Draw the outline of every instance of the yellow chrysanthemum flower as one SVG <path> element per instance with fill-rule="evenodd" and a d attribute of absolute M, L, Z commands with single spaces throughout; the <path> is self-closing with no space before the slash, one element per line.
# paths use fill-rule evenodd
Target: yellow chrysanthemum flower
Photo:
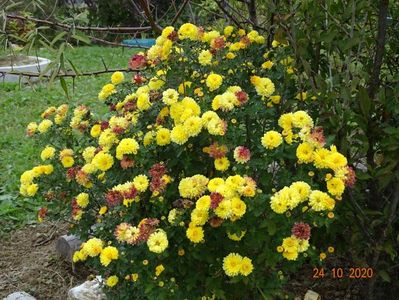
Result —
<path fill-rule="evenodd" d="M 54 123 L 50 120 L 46 119 L 39 123 L 39 124 L 37 128 L 40 133 L 44 133 L 48 131 L 49 129 L 53 124 Z"/>
<path fill-rule="evenodd" d="M 68 168 L 72 167 L 74 163 L 74 158 L 71 156 L 64 156 L 61 160 L 61 162 L 63 166 L 63 167 Z"/>
<path fill-rule="evenodd" d="M 245 214 L 246 210 L 246 205 L 244 201 L 237 197 L 233 197 L 231 201 L 231 206 L 232 212 L 235 216 L 236 217 L 240 218 Z"/>
<path fill-rule="evenodd" d="M 177 144 L 182 145 L 187 142 L 187 141 L 189 137 L 183 125 L 177 125 L 172 129 L 171 133 L 171 137 L 170 135 L 172 142 L 173 142 Z"/>
<path fill-rule="evenodd" d="M 79 207 L 83 208 L 87 207 L 87 206 L 89 203 L 89 195 L 86 193 L 81 193 L 76 196 L 76 203 L 77 203 Z"/>
<path fill-rule="evenodd" d="M 120 160 L 122 160 L 124 155 L 129 154 L 137 154 L 137 153 L 139 149 L 139 145 L 135 139 L 131 138 L 124 138 L 126 139 L 122 139 L 116 148 L 116 158 Z"/>
<path fill-rule="evenodd" d="M 299 145 L 296 150 L 296 155 L 300 163 L 311 163 L 314 159 L 314 151 L 313 153 L 314 148 L 313 147 L 310 143 L 304 142 Z"/>
<path fill-rule="evenodd" d="M 191 137 L 197 136 L 201 131 L 203 122 L 201 118 L 197 116 L 191 116 L 184 121 L 183 126 L 188 135 Z"/>
<path fill-rule="evenodd" d="M 223 219 L 228 219 L 232 214 L 232 203 L 231 201 L 227 199 L 223 199 L 218 205 L 216 209 L 214 211 L 217 216 Z"/>
<path fill-rule="evenodd" d="M 157 131 L 156 138 L 157 145 L 162 146 L 164 146 L 170 144 L 171 140 L 170 135 L 170 130 L 166 128 L 162 128 Z"/>
<path fill-rule="evenodd" d="M 155 274 L 156 276 L 160 276 L 160 275 L 165 269 L 163 265 L 161 264 L 162 265 L 158 265 L 155 269 Z"/>
<path fill-rule="evenodd" d="M 177 102 L 178 101 L 179 93 L 174 89 L 170 89 L 172 88 L 165 90 L 162 95 L 163 95 L 162 99 L 165 104 L 168 105 L 172 105 L 172 104 Z"/>
<path fill-rule="evenodd" d="M 147 189 L 149 185 L 149 181 L 147 176 L 145 175 L 137 175 L 133 180 L 134 187 L 140 192 L 145 192 Z"/>
<path fill-rule="evenodd" d="M 118 71 L 112 74 L 111 79 L 112 84 L 117 85 L 123 82 L 124 80 L 124 74 L 122 72 Z"/>
<path fill-rule="evenodd" d="M 112 167 L 114 162 L 112 155 L 105 153 L 102 151 L 101 151 L 95 155 L 92 161 L 92 164 L 98 169 L 102 171 L 106 171 Z"/>
<path fill-rule="evenodd" d="M 265 77 L 264 78 L 257 76 L 252 76 L 251 78 L 251 82 L 255 87 L 257 94 L 263 97 L 267 97 L 271 96 L 274 92 L 275 90 L 275 86 L 274 84 L 269 78 Z"/>
<path fill-rule="evenodd" d="M 338 152 L 333 151 L 327 156 L 326 161 L 327 165 L 332 169 L 335 170 L 346 166 L 347 164 L 347 160 L 345 156 Z"/>
<path fill-rule="evenodd" d="M 309 198 L 309 204 L 312 208 L 315 211 L 319 211 L 328 210 L 330 211 L 334 209 L 335 204 L 335 200 L 330 197 L 327 193 L 322 192 L 318 190 L 314 190 L 310 193 Z"/>
<path fill-rule="evenodd" d="M 201 197 L 196 201 L 196 209 L 203 210 L 208 210 L 210 208 L 211 200 L 210 196 L 206 195 Z"/>
<path fill-rule="evenodd" d="M 343 180 L 339 178 L 335 177 L 327 181 L 327 188 L 329 193 L 334 196 L 341 196 L 345 189 L 345 185 Z"/>
<path fill-rule="evenodd" d="M 215 74 L 213 73 L 209 75 L 206 80 L 206 84 L 210 91 L 213 91 L 217 89 L 222 85 L 223 81 L 223 79 L 221 75 Z"/>
<path fill-rule="evenodd" d="M 225 171 L 229 168 L 230 164 L 230 163 L 227 157 L 223 157 L 221 158 L 215 159 L 214 164 L 216 170 L 221 171 Z"/>
<path fill-rule="evenodd" d="M 202 50 L 199 55 L 198 58 L 199 63 L 204 66 L 213 64 L 212 63 L 212 53 L 208 50 Z"/>
<path fill-rule="evenodd" d="M 150 98 L 148 93 L 142 93 L 138 96 L 137 103 L 137 108 L 142 111 L 148 110 L 151 106 Z"/>
<path fill-rule="evenodd" d="M 252 273 L 252 272 L 254 268 L 252 262 L 252 260 L 247 257 L 243 257 L 240 267 L 240 271 L 239 271 L 241 275 L 246 276 L 247 276 Z"/>
<path fill-rule="evenodd" d="M 225 30 L 223 31 L 225 36 L 228 37 L 233 33 L 234 29 L 234 27 L 232 26 L 227 26 L 223 29 Z"/>
<path fill-rule="evenodd" d="M 291 189 L 295 189 L 298 193 L 300 197 L 300 201 L 302 202 L 308 199 L 311 189 L 310 185 L 303 181 L 298 181 L 293 183 L 292 183 L 290 187 Z"/>
<path fill-rule="evenodd" d="M 190 23 L 186 23 L 182 25 L 178 31 L 179 38 L 183 40 L 184 39 L 189 39 L 194 41 L 198 39 L 198 27 Z"/>
<path fill-rule="evenodd" d="M 230 253 L 230 254 L 226 256 L 223 260 L 223 271 L 224 269 L 226 275 L 230 277 L 236 276 L 240 273 L 242 260 L 243 260 L 242 256 L 236 253 Z"/>
<path fill-rule="evenodd" d="M 191 221 L 194 225 L 199 226 L 203 226 L 208 220 L 208 210 L 202 209 L 197 209 L 197 208 L 193 210 L 191 214 Z"/>
<path fill-rule="evenodd" d="M 199 243 L 204 241 L 204 232 L 202 227 L 196 226 L 191 226 L 193 227 L 189 227 L 186 231 L 186 235 L 189 240 L 194 243 Z"/>
<path fill-rule="evenodd" d="M 48 159 L 50 159 L 54 157 L 56 150 L 54 147 L 48 146 L 46 148 L 45 147 L 41 153 L 41 159 L 44 161 Z"/>
<path fill-rule="evenodd" d="M 209 180 L 204 176 L 198 174 L 191 177 L 189 177 L 183 178 L 180 182 L 178 187 L 179 191 L 181 197 L 186 198 L 191 198 L 189 199 L 195 198 L 202 195 L 205 191 Z"/>
<path fill-rule="evenodd" d="M 167 37 L 174 31 L 174 27 L 172 26 L 169 26 L 165 27 L 162 31 L 162 32 L 161 36 L 165 38 L 169 38 Z"/>
<path fill-rule="evenodd" d="M 282 142 L 282 138 L 281 134 L 276 131 L 275 131 L 272 130 L 265 133 L 261 140 L 262 145 L 267 149 L 273 149 L 278 147 Z"/>
<path fill-rule="evenodd" d="M 82 249 L 88 256 L 93 257 L 98 256 L 101 252 L 103 248 L 103 241 L 97 238 L 92 238 L 82 244 Z"/>
<path fill-rule="evenodd" d="M 102 250 L 100 254 L 100 261 L 102 265 L 106 267 L 110 264 L 112 260 L 117 260 L 119 257 L 119 253 L 117 248 L 112 246 L 108 246 L 103 249 Z"/>
<path fill-rule="evenodd" d="M 168 241 L 167 237 L 166 232 L 161 229 L 158 229 L 158 230 L 151 234 L 147 241 L 147 245 L 149 249 L 149 251 L 156 253 L 162 253 L 168 246 Z"/>
<path fill-rule="evenodd" d="M 117 284 L 119 280 L 117 276 L 115 275 L 111 275 L 113 276 L 108 277 L 105 283 L 108 287 L 113 287 Z"/>

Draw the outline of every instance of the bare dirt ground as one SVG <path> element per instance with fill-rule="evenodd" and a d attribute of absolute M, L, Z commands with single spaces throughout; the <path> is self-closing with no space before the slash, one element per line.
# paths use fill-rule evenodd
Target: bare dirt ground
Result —
<path fill-rule="evenodd" d="M 57 238 L 67 232 L 67 225 L 59 223 L 43 223 L 41 224 L 31 225 L 13 232 L 9 235 L 3 238 L 0 243 L 0 299 L 11 293 L 18 291 L 25 291 L 40 300 L 50 299 L 53 300 L 67 298 L 67 293 L 69 289 L 85 280 L 81 274 L 73 274 L 72 266 L 57 255 L 55 248 Z"/>
<path fill-rule="evenodd" d="M 15 231 L 0 239 L 0 299 L 16 291 L 25 291 L 40 300 L 65 300 L 69 289 L 85 281 L 89 274 L 87 270 L 79 269 L 74 272 L 71 265 L 58 256 L 55 250 L 57 238 L 67 232 L 67 225 L 59 222 L 47 222 L 40 224 L 30 225 Z M 312 266 L 305 265 L 291 277 L 284 291 L 297 299 L 302 299 L 308 289 L 312 290 L 320 294 L 322 300 L 338 299 L 349 300 L 365 299 L 365 294 L 367 286 L 367 279 L 334 279 L 329 276 L 317 279 L 313 278 L 314 272 Z M 325 266 L 326 272 L 338 266 L 348 269 L 352 264 L 346 261 L 348 259 L 331 256 L 327 260 Z M 386 291 L 380 291 L 379 295 L 386 295 Z M 387 299 L 391 299 L 388 295 Z"/>

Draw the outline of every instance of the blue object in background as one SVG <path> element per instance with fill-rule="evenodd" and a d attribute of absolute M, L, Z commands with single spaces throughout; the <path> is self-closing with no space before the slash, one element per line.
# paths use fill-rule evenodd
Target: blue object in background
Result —
<path fill-rule="evenodd" d="M 131 46 L 135 46 L 150 47 L 155 44 L 155 39 L 126 39 L 128 40 L 123 40 L 122 44 L 128 45 Z"/>

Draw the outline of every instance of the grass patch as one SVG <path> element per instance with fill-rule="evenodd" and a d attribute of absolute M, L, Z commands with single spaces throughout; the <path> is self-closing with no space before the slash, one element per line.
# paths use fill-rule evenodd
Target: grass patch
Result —
<path fill-rule="evenodd" d="M 31 168 L 39 162 L 41 149 L 35 148 L 34 141 L 25 136 L 25 129 L 27 124 L 32 121 L 37 121 L 40 117 L 41 112 L 49 106 L 57 106 L 63 103 L 68 103 L 71 107 L 80 104 L 89 105 L 94 112 L 100 113 L 106 111 L 106 107 L 98 101 L 97 95 L 102 86 L 109 80 L 111 74 L 104 74 L 99 76 L 83 77 L 75 79 L 75 88 L 71 78 L 66 79 L 70 97 L 69 101 L 57 79 L 50 88 L 46 82 L 38 83 L 31 86 L 11 83 L 0 83 L 0 126 L 1 130 L 0 143 L 0 231 L 12 228 L 17 223 L 23 224 L 27 221 L 36 218 L 36 211 L 40 204 L 31 199 L 25 199 L 19 195 L 19 178 L 22 172 Z M 108 68 L 119 68 L 127 66 L 128 60 L 135 51 L 124 49 L 105 47 L 93 46 L 91 47 L 78 47 L 68 50 L 65 56 L 73 61 L 74 65 L 81 71 L 104 70 L 103 59 Z M 42 49 L 37 55 L 52 59 L 56 54 Z"/>

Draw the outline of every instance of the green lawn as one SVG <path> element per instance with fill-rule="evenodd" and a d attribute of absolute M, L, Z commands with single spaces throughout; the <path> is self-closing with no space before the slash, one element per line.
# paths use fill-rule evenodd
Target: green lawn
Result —
<path fill-rule="evenodd" d="M 19 183 L 19 177 L 22 172 L 31 167 L 38 161 L 41 149 L 35 148 L 33 141 L 25 137 L 25 129 L 27 124 L 32 121 L 37 121 L 42 111 L 49 106 L 56 106 L 66 102 L 71 105 L 82 104 L 89 105 L 96 113 L 106 109 L 97 99 L 97 95 L 103 84 L 109 80 L 111 74 L 106 74 L 93 77 L 80 77 L 75 80 L 75 89 L 72 88 L 72 79 L 66 79 L 70 96 L 69 101 L 57 79 L 50 88 L 45 82 L 36 84 L 32 86 L 27 85 L 20 87 L 16 84 L 0 83 L 0 126 L 1 130 L 0 141 L 0 231 L 17 223 L 22 224 L 26 221 L 36 217 L 37 203 L 30 199 L 24 199 L 18 195 Z M 74 65 L 81 71 L 100 70 L 104 69 L 101 57 L 109 68 L 126 68 L 128 60 L 136 50 L 94 46 L 94 47 L 79 47 L 67 50 L 65 56 L 73 61 Z M 51 59 L 55 54 L 43 49 L 38 55 Z"/>

